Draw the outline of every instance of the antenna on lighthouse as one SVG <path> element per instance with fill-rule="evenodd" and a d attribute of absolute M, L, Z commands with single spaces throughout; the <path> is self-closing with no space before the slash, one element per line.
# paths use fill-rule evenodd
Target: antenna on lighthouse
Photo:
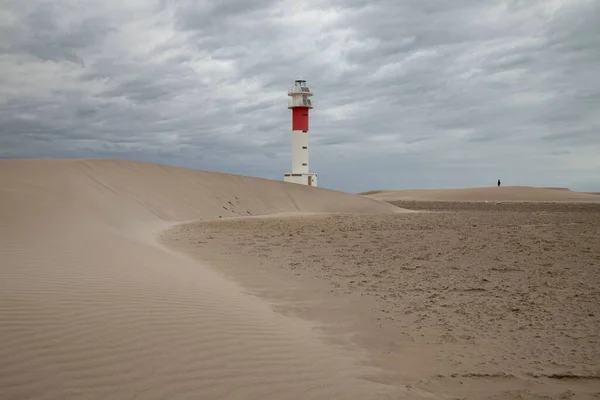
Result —
<path fill-rule="evenodd" d="M 296 183 L 311 186 L 317 186 L 317 174 L 309 172 L 309 152 L 308 141 L 309 119 L 309 110 L 313 108 L 310 97 L 313 96 L 313 92 L 307 87 L 306 82 L 301 77 L 294 81 L 294 86 L 288 90 L 288 96 L 290 96 L 288 107 L 292 112 L 292 172 L 284 175 L 284 182 Z"/>

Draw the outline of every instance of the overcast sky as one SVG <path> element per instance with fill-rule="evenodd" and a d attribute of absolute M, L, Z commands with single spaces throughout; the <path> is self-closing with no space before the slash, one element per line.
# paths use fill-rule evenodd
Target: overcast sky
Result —
<path fill-rule="evenodd" d="M 287 90 L 301 76 L 314 91 L 310 131 L 310 169 L 319 175 L 319 186 L 354 192 L 373 189 L 490 186 L 500 177 L 506 185 L 567 186 L 580 190 L 600 190 L 600 0 L 301 0 L 0 0 L 0 158 L 27 158 L 115 157 L 278 179 L 291 168 L 291 137 Z"/>

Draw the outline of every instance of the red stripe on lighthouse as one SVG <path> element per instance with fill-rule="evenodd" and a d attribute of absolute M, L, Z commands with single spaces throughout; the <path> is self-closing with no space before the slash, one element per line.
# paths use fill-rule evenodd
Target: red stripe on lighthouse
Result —
<path fill-rule="evenodd" d="M 292 130 L 297 131 L 295 130 L 308 131 L 309 129 L 309 107 L 297 107 L 292 109 Z"/>

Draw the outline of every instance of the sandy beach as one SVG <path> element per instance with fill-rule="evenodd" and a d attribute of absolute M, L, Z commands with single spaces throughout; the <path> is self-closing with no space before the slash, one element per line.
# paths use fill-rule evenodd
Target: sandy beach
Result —
<path fill-rule="evenodd" d="M 116 160 L 1 160 L 0 171 L 0 398 L 13 399 L 516 399 L 587 399 L 600 397 L 600 291 L 600 208 L 600 196 L 554 189 L 484 188 L 475 196 L 442 191 L 423 195 L 391 192 L 356 195 L 255 178 Z"/>
<path fill-rule="evenodd" d="M 419 209 L 423 212 L 391 215 L 369 215 L 301 216 L 282 218 L 253 218 L 190 224 L 175 228 L 162 238 L 170 245 L 208 261 L 216 268 L 278 303 L 285 312 L 339 325 L 332 336 L 351 334 L 350 342 L 370 350 L 372 364 L 388 371 L 387 380 L 432 393 L 472 399 L 485 398 L 504 399 L 597 398 L 600 394 L 600 309 L 600 241 L 600 204 L 553 203 L 551 196 L 542 204 L 528 202 L 490 203 L 468 199 L 462 202 L 436 199 L 394 202 L 402 207 Z M 284 293 L 268 288 L 285 286 L 286 281 L 296 282 L 301 289 L 288 284 Z"/>

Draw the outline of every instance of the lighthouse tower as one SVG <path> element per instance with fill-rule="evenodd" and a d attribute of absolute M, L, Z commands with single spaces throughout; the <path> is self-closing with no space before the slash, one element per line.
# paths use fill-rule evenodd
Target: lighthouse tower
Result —
<path fill-rule="evenodd" d="M 309 97 L 313 95 L 312 91 L 307 87 L 305 80 L 296 80 L 293 87 L 287 92 L 290 97 L 288 108 L 292 110 L 292 172 L 285 174 L 284 181 L 312 186 L 317 186 L 317 174 L 309 172 L 308 129 L 309 131 L 309 110 L 313 108 L 311 101 Z"/>

